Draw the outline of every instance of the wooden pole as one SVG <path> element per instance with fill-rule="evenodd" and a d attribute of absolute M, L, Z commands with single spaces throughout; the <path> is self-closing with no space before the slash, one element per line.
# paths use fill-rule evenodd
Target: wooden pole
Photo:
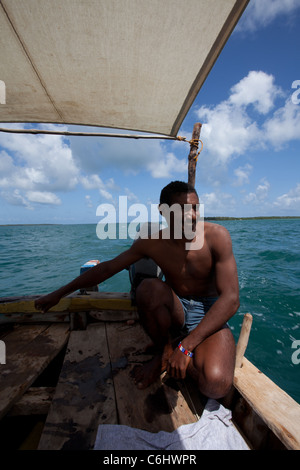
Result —
<path fill-rule="evenodd" d="M 196 167 L 197 163 L 196 156 L 197 158 L 198 148 L 198 141 L 199 141 L 202 124 L 200 123 L 196 123 L 193 128 L 192 141 L 188 158 L 188 182 L 194 186 L 195 186 Z"/>
<path fill-rule="evenodd" d="M 253 319 L 252 315 L 250 313 L 246 313 L 244 316 L 242 325 L 237 345 L 236 352 L 235 369 L 241 368 L 245 352 L 247 347 Z M 222 399 L 222 403 L 226 408 L 230 408 L 232 404 L 235 393 L 234 384 L 231 389 L 227 395 Z"/>
<path fill-rule="evenodd" d="M 252 315 L 248 313 L 247 312 L 244 316 L 243 322 L 239 338 L 236 349 L 236 360 L 235 367 L 240 368 L 242 364 L 242 362 L 247 346 L 251 329 L 252 323 Z"/>
<path fill-rule="evenodd" d="M 52 135 L 75 136 L 104 137 L 125 138 L 142 139 L 148 139 L 171 140 L 175 140 L 178 138 L 171 136 L 155 134 L 150 135 L 136 134 L 138 135 L 130 134 L 123 134 L 96 132 L 81 132 L 61 131 L 55 130 L 55 131 L 39 129 L 20 129 L 4 128 L 0 128 L 0 132 L 6 133 L 27 134 L 31 134 L 35 135 L 39 134 Z"/>

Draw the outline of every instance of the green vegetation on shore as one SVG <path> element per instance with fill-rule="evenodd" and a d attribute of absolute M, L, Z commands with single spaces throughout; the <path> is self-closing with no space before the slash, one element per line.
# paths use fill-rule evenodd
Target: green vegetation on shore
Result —
<path fill-rule="evenodd" d="M 232 217 L 220 216 L 217 216 L 213 217 L 204 217 L 204 220 L 209 221 L 216 221 L 237 220 L 254 220 L 279 219 L 300 219 L 300 216 L 267 216 L 245 217 Z M 51 223 L 40 224 L 36 223 L 38 224 L 0 224 L 0 226 L 47 226 L 62 225 L 66 225 L 64 224 L 49 224 Z M 92 223 L 88 223 L 88 225 L 93 225 Z M 85 225 L 87 224 L 82 224 Z"/>
<path fill-rule="evenodd" d="M 221 217 L 204 217 L 204 219 L 208 221 L 211 220 L 258 220 L 263 219 L 261 220 L 270 219 L 300 219 L 300 216 L 266 216 L 246 217 L 225 217 L 219 216 Z"/>

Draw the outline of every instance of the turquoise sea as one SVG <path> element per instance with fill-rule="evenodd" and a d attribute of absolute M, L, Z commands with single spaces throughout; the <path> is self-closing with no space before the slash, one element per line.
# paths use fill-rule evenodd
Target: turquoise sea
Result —
<path fill-rule="evenodd" d="M 249 312 L 253 315 L 253 324 L 246 356 L 252 362 L 263 372 L 300 403 L 300 345 L 295 350 L 291 346 L 300 340 L 300 219 L 244 219 L 216 222 L 225 226 L 230 232 L 238 268 L 240 289 L 240 308 L 230 322 L 233 333 L 237 340 L 244 313 Z M 73 279 L 79 274 L 81 265 L 91 259 L 108 260 L 127 248 L 132 244 L 132 239 L 100 240 L 96 234 L 96 225 L 40 225 L 0 226 L 0 297 L 48 293 Z M 131 290 L 127 271 L 125 270 L 107 281 L 101 286 L 101 290 L 124 292 Z"/>

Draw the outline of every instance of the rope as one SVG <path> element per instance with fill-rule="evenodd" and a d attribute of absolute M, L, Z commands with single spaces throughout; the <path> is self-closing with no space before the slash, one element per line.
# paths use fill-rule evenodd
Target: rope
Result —
<path fill-rule="evenodd" d="M 177 140 L 182 141 L 189 143 L 191 147 L 193 146 L 197 148 L 197 150 L 199 146 L 199 142 L 201 142 L 201 147 L 199 151 L 194 158 L 195 161 L 197 162 L 200 154 L 203 149 L 203 143 L 201 139 L 195 139 L 187 140 L 186 137 L 177 136 Z"/>

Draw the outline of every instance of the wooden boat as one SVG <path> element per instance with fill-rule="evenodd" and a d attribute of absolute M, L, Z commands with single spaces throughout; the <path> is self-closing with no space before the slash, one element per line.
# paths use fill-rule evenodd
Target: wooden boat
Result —
<path fill-rule="evenodd" d="M 17 0 L 2 0 L 0 4 L 0 53 L 1 73 L 0 122 L 75 124 L 148 132 L 143 138 L 179 139 L 177 133 L 184 118 L 249 0 L 190 0 L 186 3 L 179 0 L 134 0 L 126 3 L 126 8 L 119 8 L 118 0 L 63 0 L 27 0 L 26 4 Z M 149 359 L 148 339 L 138 321 L 137 312 L 131 304 L 129 294 L 91 292 L 86 295 L 74 294 L 65 298 L 51 311 L 44 315 L 34 310 L 34 297 L 1 299 L 0 306 L 0 411 L 1 445 L 5 448 L 70 449 L 93 449 L 98 425 L 102 423 L 124 424 L 153 432 L 175 430 L 181 425 L 197 421 L 203 410 L 202 400 L 190 381 L 176 382 L 165 376 L 144 391 L 137 390 L 129 374 L 133 366 Z M 244 357 L 250 318 L 246 316 L 239 343 L 233 390 L 223 403 L 232 410 L 233 421 L 252 449 L 300 449 L 300 406 Z M 0 132 L 21 132 L 71 135 L 112 136 L 116 134 L 33 129 L 0 128 Z M 193 183 L 195 169 L 195 159 L 201 126 L 197 126 L 191 142 L 189 178 Z M 141 135 L 118 134 L 118 137 L 140 138 Z"/>
<path fill-rule="evenodd" d="M 86 295 L 73 294 L 65 298 L 51 311 L 46 314 L 37 313 L 34 307 L 34 298 L 10 299 L 1 299 L 0 313 L 5 319 L 5 329 L 2 324 L 1 340 L 6 344 L 6 363 L 0 366 L 0 424 L 5 430 L 13 429 L 14 443 L 22 448 L 55 449 L 93 449 L 98 424 L 123 424 L 152 432 L 163 430 L 170 432 L 182 425 L 197 421 L 203 410 L 203 403 L 191 380 L 176 381 L 165 376 L 145 390 L 139 390 L 134 383 L 130 373 L 135 365 L 147 361 L 151 357 L 147 349 L 149 339 L 139 323 L 137 313 L 128 293 L 111 293 L 91 292 Z M 252 449 L 300 449 L 300 406 L 244 357 L 252 316 L 246 315 L 237 348 L 237 358 L 234 381 L 234 390 L 224 401 L 224 407 L 231 409 L 234 424 Z M 24 442 L 18 441 L 16 429 L 22 431 L 22 426 L 13 424 L 23 420 L 27 436 Z M 7 430 L 8 443 L 12 441 Z M 33 428 L 28 436 L 29 424 Z"/>

